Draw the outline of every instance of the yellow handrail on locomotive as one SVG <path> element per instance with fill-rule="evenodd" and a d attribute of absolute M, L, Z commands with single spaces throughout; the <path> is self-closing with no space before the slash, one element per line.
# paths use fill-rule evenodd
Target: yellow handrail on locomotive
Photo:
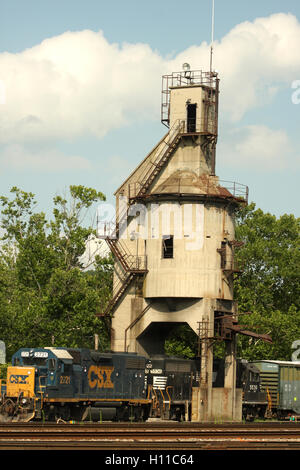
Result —
<path fill-rule="evenodd" d="M 154 409 L 159 408 L 159 401 L 156 391 L 151 384 L 151 388 L 154 395 Z"/>
<path fill-rule="evenodd" d="M 168 389 L 170 389 L 174 387 L 172 386 L 167 386 L 166 388 L 166 392 L 168 396 L 169 400 L 169 411 L 171 407 L 171 397 L 168 391 Z"/>
<path fill-rule="evenodd" d="M 155 410 L 158 406 L 159 408 L 159 402 L 155 389 L 154 390 L 153 385 L 148 385 L 148 392 L 147 399 L 152 399 L 153 401 L 153 407 Z M 153 392 L 152 394 L 150 393 Z"/>
<path fill-rule="evenodd" d="M 46 388 L 46 385 L 42 385 L 41 383 L 41 379 L 46 378 L 47 378 L 46 374 L 45 376 L 39 376 L 39 388 L 36 392 L 40 394 L 41 404 L 41 408 L 43 407 L 44 391 L 45 390 L 41 390 Z"/>
<path fill-rule="evenodd" d="M 162 397 L 163 409 L 164 411 L 165 409 L 165 398 L 163 392 L 163 391 L 160 387 L 159 389 Z"/>

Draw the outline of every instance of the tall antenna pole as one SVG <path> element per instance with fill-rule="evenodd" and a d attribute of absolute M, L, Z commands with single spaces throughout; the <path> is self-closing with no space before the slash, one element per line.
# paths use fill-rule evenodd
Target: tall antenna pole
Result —
<path fill-rule="evenodd" d="M 213 50 L 214 32 L 214 23 L 215 9 L 214 0 L 212 0 L 212 16 L 211 33 L 211 39 L 210 56 L 210 73 L 212 73 L 212 66 Z"/>

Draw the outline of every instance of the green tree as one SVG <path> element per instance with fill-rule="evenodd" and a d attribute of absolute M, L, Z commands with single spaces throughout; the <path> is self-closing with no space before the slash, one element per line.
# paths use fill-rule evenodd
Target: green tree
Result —
<path fill-rule="evenodd" d="M 196 357 L 198 354 L 198 337 L 195 333 L 187 324 L 183 324 L 173 328 L 172 329 L 165 342 L 165 353 L 170 356 L 176 356 L 183 357 L 188 359 Z"/>
<path fill-rule="evenodd" d="M 285 214 L 278 218 L 259 209 L 255 209 L 255 203 L 240 210 L 238 215 L 236 233 L 236 238 L 244 243 L 243 247 L 238 250 L 236 254 L 239 262 L 243 269 L 242 274 L 235 280 L 235 296 L 238 301 L 240 313 L 252 312 L 249 314 L 240 315 L 239 322 L 245 325 L 250 329 L 257 330 L 271 335 L 273 342 L 271 346 L 261 341 L 239 336 L 239 353 L 242 357 L 250 359 L 269 358 L 281 360 L 291 360 L 291 346 L 293 341 L 300 338 L 300 249 L 299 224 L 300 220 L 291 215 Z"/>
<path fill-rule="evenodd" d="M 100 338 L 100 345 L 104 348 L 108 346 L 108 325 L 95 315 L 107 294 L 111 272 L 111 260 L 96 259 L 92 270 L 84 270 L 83 258 L 88 240 L 96 234 L 92 223 L 85 223 L 94 204 L 105 199 L 103 194 L 93 189 L 82 186 L 71 186 L 69 196 L 65 197 L 58 196 L 54 198 L 53 218 L 49 221 L 43 212 L 36 212 L 37 204 L 33 193 L 27 193 L 15 187 L 11 191 L 13 198 L 1 197 L 2 213 L 1 226 L 3 233 L 0 248 L 0 336 L 6 343 L 8 356 L 22 346 L 43 346 L 53 344 L 57 346 L 93 346 L 94 334 L 98 334 Z M 106 269 L 100 269 L 106 264 Z M 105 289 L 101 288 L 103 282 Z"/>

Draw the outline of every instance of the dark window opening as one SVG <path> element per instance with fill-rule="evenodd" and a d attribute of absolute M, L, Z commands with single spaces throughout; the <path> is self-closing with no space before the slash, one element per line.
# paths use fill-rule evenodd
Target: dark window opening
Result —
<path fill-rule="evenodd" d="M 196 132 L 196 112 L 197 104 L 188 104 L 187 107 L 187 133 Z"/>
<path fill-rule="evenodd" d="M 163 237 L 163 258 L 173 258 L 173 235 L 166 235 L 164 236 Z"/>
<path fill-rule="evenodd" d="M 52 371 L 56 370 L 56 359 L 52 358 L 50 358 L 48 362 L 48 365 L 49 371 Z"/>
<path fill-rule="evenodd" d="M 24 357 L 23 360 L 23 365 L 27 365 L 42 366 L 46 366 L 47 364 L 47 360 L 46 358 L 30 357 Z"/>
<path fill-rule="evenodd" d="M 221 269 L 225 269 L 226 267 L 226 242 L 222 241 L 221 244 L 221 248 L 216 250 L 220 253 L 221 257 Z"/>

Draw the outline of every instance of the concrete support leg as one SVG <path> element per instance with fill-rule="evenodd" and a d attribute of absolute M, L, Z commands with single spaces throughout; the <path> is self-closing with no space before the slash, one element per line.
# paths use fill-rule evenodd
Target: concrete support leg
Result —
<path fill-rule="evenodd" d="M 231 391 L 232 411 L 231 409 L 232 419 L 233 419 L 235 414 L 236 402 L 236 337 L 234 334 L 232 341 L 226 342 L 225 359 L 225 367 L 224 384 L 224 388 Z"/>

